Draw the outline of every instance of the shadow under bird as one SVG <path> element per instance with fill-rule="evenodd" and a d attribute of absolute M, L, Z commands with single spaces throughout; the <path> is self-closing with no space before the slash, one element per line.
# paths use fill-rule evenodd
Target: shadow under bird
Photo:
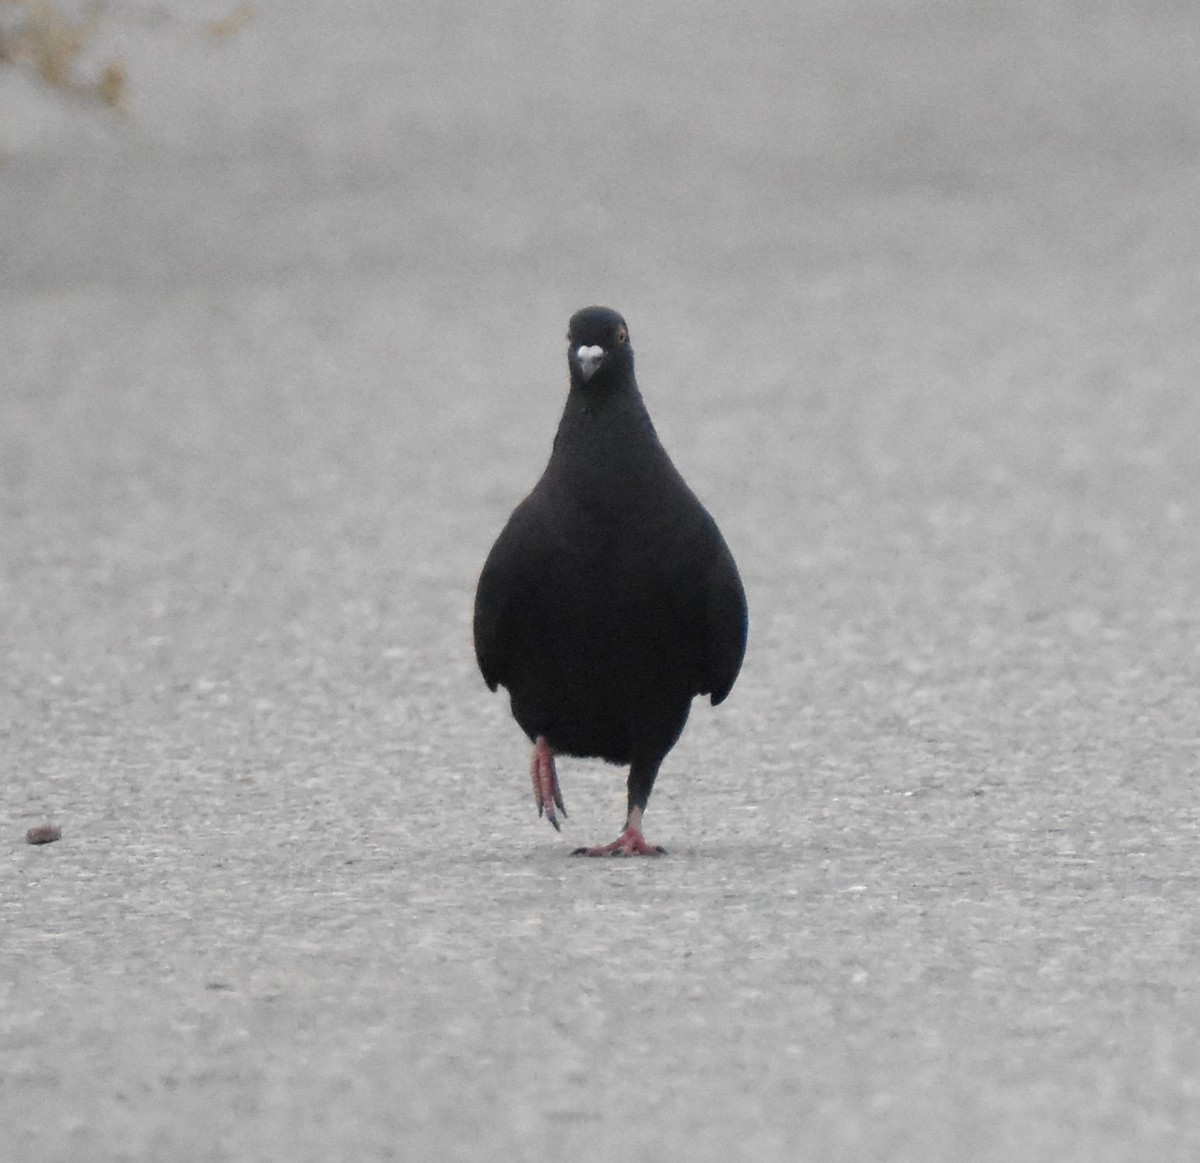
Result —
<path fill-rule="evenodd" d="M 613 843 L 575 850 L 580 855 L 650 855 L 664 852 L 643 836 L 642 820 L 660 765 L 683 731 L 694 696 L 708 694 L 714 706 L 727 698 L 741 667 L 747 639 L 747 604 L 736 564 L 716 524 L 672 463 L 655 432 L 636 382 L 632 344 L 625 320 L 614 310 L 590 306 L 572 316 L 568 334 L 569 393 L 548 464 L 540 480 L 512 514 L 492 548 L 480 575 L 473 612 L 477 663 L 490 690 L 502 685 L 509 691 L 513 716 L 534 744 L 531 772 L 536 804 L 557 830 L 565 809 L 555 766 L 556 753 L 629 764 L 627 817 L 622 833 Z"/>

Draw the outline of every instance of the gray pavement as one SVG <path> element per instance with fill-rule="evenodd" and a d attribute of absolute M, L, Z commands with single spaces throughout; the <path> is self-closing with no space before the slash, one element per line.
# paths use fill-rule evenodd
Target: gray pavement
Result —
<path fill-rule="evenodd" d="M 0 831 L 0 1134 L 9 1158 L 52 1160 L 1191 1160 L 1200 1156 L 1200 924 L 1197 920 L 1200 736 L 1200 238 L 1194 62 L 1200 22 L 1187 6 L 945 5 L 496 5 L 289 5 L 263 0 L 234 36 L 211 36 L 221 5 L 109 6 L 78 68 L 123 60 L 130 84 L 124 117 L 43 90 L 16 67 L 0 64 Z M 616 834 L 624 776 L 599 764 L 562 765 L 570 822 L 559 838 L 532 812 L 520 733 L 474 671 L 469 622 L 475 574 L 502 520 L 540 472 L 563 398 L 565 319 L 595 300 L 630 318 L 645 396 L 669 449 L 718 519 L 741 564 L 752 611 L 751 647 L 739 686 L 722 708 L 698 707 L 651 800 L 646 831 L 672 853 L 660 862 L 576 862 L 569 849 Z M 58 844 L 27 846 L 25 829 L 48 820 L 64 829 Z"/>

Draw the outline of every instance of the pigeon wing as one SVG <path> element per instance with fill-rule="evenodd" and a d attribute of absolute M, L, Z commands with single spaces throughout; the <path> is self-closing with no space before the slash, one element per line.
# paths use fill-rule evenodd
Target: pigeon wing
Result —
<path fill-rule="evenodd" d="M 704 605 L 705 627 L 705 692 L 710 693 L 713 706 L 721 703 L 728 695 L 739 673 L 746 649 L 748 630 L 748 610 L 743 586 L 733 557 L 714 524 L 713 529 L 717 539 L 705 576 L 706 586 Z"/>
<path fill-rule="evenodd" d="M 538 516 L 535 494 L 530 494 L 512 513 L 493 546 L 479 576 L 479 586 L 475 590 L 475 657 L 488 688 L 495 691 L 498 685 L 509 686 L 512 653 L 521 649 L 522 613 L 527 613 L 531 594 L 536 591 L 540 563 L 546 554 L 540 550 L 545 538 Z"/>
<path fill-rule="evenodd" d="M 494 691 L 498 684 L 506 682 L 515 629 L 514 602 L 522 591 L 528 559 L 523 547 L 529 527 L 524 503 L 515 510 L 491 549 L 482 570 L 476 592 L 473 623 L 474 644 L 478 666 L 488 687 Z"/>

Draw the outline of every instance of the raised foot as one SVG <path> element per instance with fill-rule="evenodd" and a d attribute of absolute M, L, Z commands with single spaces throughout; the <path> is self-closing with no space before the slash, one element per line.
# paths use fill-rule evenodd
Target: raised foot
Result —
<path fill-rule="evenodd" d="M 593 847 L 582 847 L 574 850 L 573 855 L 580 856 L 618 856 L 622 857 L 667 855 L 664 847 L 649 844 L 645 839 L 640 829 L 628 825 L 621 835 L 613 842 L 605 845 Z"/>
<path fill-rule="evenodd" d="M 540 816 L 544 813 L 557 832 L 561 830 L 555 811 L 556 807 L 566 819 L 567 814 L 558 781 L 554 759 L 554 754 L 544 737 L 538 736 L 531 761 L 531 773 L 535 802 Z"/>

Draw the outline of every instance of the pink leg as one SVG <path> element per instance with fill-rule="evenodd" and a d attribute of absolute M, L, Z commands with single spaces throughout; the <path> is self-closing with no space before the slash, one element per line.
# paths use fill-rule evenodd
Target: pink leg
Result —
<path fill-rule="evenodd" d="M 635 807 L 630 810 L 625 829 L 615 841 L 606 845 L 576 849 L 573 855 L 594 856 L 642 856 L 665 855 L 667 850 L 659 846 L 649 844 L 645 839 L 641 829 L 642 810 Z"/>
<path fill-rule="evenodd" d="M 544 737 L 538 736 L 531 761 L 531 776 L 533 785 L 535 802 L 538 808 L 539 817 L 544 813 L 549 821 L 557 831 L 561 830 L 555 811 L 556 806 L 565 819 L 567 814 L 558 781 L 554 760 L 554 754 Z"/>

